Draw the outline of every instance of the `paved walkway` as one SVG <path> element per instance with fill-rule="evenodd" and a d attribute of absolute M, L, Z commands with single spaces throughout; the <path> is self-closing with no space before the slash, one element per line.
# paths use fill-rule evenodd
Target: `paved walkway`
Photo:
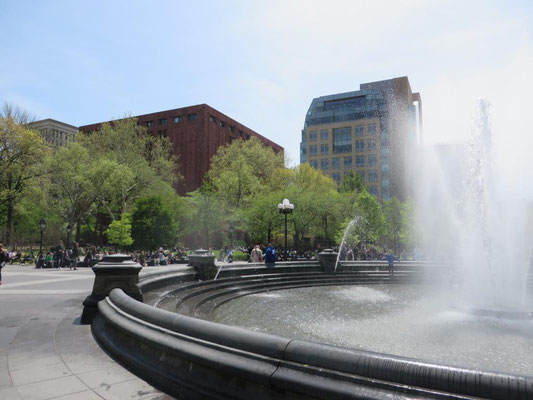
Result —
<path fill-rule="evenodd" d="M 92 291 L 94 275 L 91 269 L 65 270 L 35 269 L 31 266 L 8 265 L 2 269 L 3 284 L 0 288 L 0 400 L 34 400 L 57 399 L 81 400 L 122 399 L 164 400 L 171 399 L 120 366 L 102 351 L 93 339 L 89 325 L 79 325 L 83 299 Z"/>

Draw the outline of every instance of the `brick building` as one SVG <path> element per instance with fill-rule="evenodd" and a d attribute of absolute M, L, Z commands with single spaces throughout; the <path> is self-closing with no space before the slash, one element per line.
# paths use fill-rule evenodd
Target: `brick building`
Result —
<path fill-rule="evenodd" d="M 173 147 L 175 154 L 179 155 L 180 171 L 184 179 L 177 187 L 178 194 L 183 195 L 196 189 L 202 185 L 204 175 L 209 171 L 211 158 L 220 146 L 225 145 L 236 139 L 246 140 L 254 136 L 267 146 L 273 148 L 275 152 L 282 152 L 284 148 L 206 104 L 193 106 L 141 115 L 135 117 L 140 125 L 146 126 L 148 133 L 161 137 L 168 137 Z M 79 127 L 80 131 L 88 133 L 99 129 L 103 122 Z"/>

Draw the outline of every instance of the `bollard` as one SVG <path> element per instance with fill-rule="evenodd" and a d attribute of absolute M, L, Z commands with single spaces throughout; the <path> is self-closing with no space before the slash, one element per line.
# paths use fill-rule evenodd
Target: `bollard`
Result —
<path fill-rule="evenodd" d="M 217 268 L 215 264 L 215 255 L 207 250 L 202 249 L 198 249 L 193 252 L 189 257 L 189 264 L 187 265 L 193 266 L 198 275 L 199 279 L 204 280 L 209 280 L 214 279 L 217 273 Z"/>
<path fill-rule="evenodd" d="M 337 261 L 338 253 L 331 249 L 326 249 L 319 253 L 318 257 L 320 265 L 323 269 L 326 274 L 331 274 L 335 273 L 335 266 Z"/>
<path fill-rule="evenodd" d="M 137 285 L 139 282 L 139 273 L 142 268 L 141 265 L 133 261 L 130 255 L 115 254 L 105 257 L 92 268 L 95 274 L 95 278 L 92 292 L 83 302 L 84 307 L 81 319 L 81 324 L 90 324 L 98 311 L 97 305 L 99 301 L 104 299 L 110 292 L 113 288 L 120 288 L 128 295 L 137 300 L 143 301 L 142 293 Z"/>

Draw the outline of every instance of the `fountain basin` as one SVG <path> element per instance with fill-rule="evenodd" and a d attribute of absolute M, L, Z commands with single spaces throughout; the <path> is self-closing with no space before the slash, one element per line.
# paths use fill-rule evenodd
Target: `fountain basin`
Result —
<path fill-rule="evenodd" d="M 225 270 L 218 281 L 189 281 L 176 285 L 176 276 L 167 276 L 173 283 L 166 286 L 163 278 L 154 283 L 155 277 L 151 277 L 150 289 L 143 289 L 144 298 L 160 307 L 172 306 L 177 312 L 172 312 L 137 301 L 124 294 L 120 289 L 114 289 L 107 298 L 98 304 L 100 312 L 93 322 L 93 334 L 100 344 L 120 362 L 153 385 L 176 397 L 197 398 L 258 398 L 262 399 L 359 398 L 373 399 L 392 398 L 457 398 L 480 397 L 500 399 L 528 399 L 533 391 L 533 377 L 453 367 L 402 357 L 317 343 L 274 335 L 216 323 L 205 319 L 221 304 L 248 294 L 283 288 L 308 287 L 326 285 L 380 284 L 416 281 L 428 266 L 398 267 L 394 278 L 389 277 L 385 265 L 369 264 L 342 268 L 338 274 L 325 274 L 317 263 L 308 262 L 285 265 L 268 270 L 258 265 Z"/>

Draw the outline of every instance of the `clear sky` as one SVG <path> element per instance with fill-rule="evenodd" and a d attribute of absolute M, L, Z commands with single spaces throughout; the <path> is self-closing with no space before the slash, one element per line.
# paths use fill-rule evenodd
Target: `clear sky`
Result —
<path fill-rule="evenodd" d="M 294 164 L 299 161 L 298 146 L 305 115 L 312 98 L 328 94 L 357 90 L 359 83 L 408 75 L 413 91 L 421 92 L 424 108 L 425 136 L 427 142 L 459 141 L 468 134 L 476 97 L 484 96 L 491 100 L 495 131 L 501 131 L 502 144 L 510 132 L 522 132 L 531 142 L 529 116 L 532 112 L 533 72 L 533 1 L 435 1 L 431 0 L 363 1 L 266 0 L 224 1 L 58 1 L 0 0 L 0 103 L 9 102 L 24 107 L 38 118 L 54 118 L 77 126 L 121 117 L 206 103 L 283 146 Z"/>

